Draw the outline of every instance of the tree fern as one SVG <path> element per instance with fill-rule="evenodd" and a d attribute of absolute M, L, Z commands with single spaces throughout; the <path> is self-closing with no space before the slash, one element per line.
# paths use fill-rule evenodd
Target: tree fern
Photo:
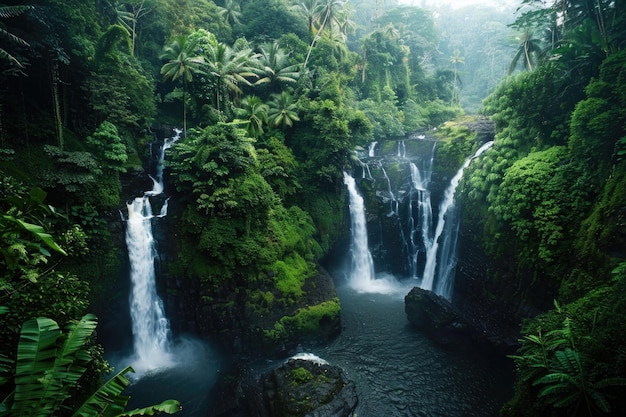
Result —
<path fill-rule="evenodd" d="M 617 386 L 626 386 L 626 378 L 609 378 L 596 382 L 589 380 L 585 372 L 579 355 L 577 351 L 569 347 L 555 352 L 555 361 L 552 372 L 536 380 L 532 385 L 543 385 L 538 397 L 545 397 L 550 404 L 557 408 L 571 407 L 569 415 L 576 415 L 583 404 L 589 416 L 593 415 L 593 410 L 597 409 L 608 414 L 611 410 L 608 399 L 610 394 L 603 392 L 606 388 Z"/>

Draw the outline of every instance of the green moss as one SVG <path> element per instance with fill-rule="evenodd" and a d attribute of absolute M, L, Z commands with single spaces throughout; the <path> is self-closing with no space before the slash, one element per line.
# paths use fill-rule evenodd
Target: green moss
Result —
<path fill-rule="evenodd" d="M 344 220 L 343 200 L 343 196 L 333 193 L 316 191 L 313 195 L 306 196 L 306 209 L 310 214 L 317 229 L 316 239 L 319 244 L 319 252 L 320 256 L 327 254 L 338 237 L 341 232 L 341 226 Z"/>
<path fill-rule="evenodd" d="M 275 297 L 273 293 L 269 291 L 256 290 L 252 290 L 247 293 L 247 299 L 246 306 L 252 311 L 256 314 L 261 316 L 269 314 L 274 306 Z"/>
<path fill-rule="evenodd" d="M 437 137 L 445 143 L 437 147 L 437 161 L 449 161 L 451 171 L 455 170 L 462 165 L 466 158 L 470 156 L 477 147 L 476 141 L 477 133 L 470 130 L 467 125 L 467 118 L 461 118 L 456 120 L 447 122 L 440 126 L 436 134 Z"/>
<path fill-rule="evenodd" d="M 291 380 L 294 385 L 301 385 L 306 383 L 310 381 L 314 378 L 311 372 L 304 368 L 300 367 L 294 369 L 290 371 L 290 376 L 289 374 Z"/>
<path fill-rule="evenodd" d="M 265 336 L 271 341 L 276 342 L 282 341 L 288 338 L 295 338 L 314 335 L 318 333 L 320 329 L 320 325 L 325 321 L 333 321 L 339 318 L 340 310 L 340 304 L 339 299 L 335 297 L 331 300 L 316 305 L 298 309 L 294 315 L 290 316 L 285 316 L 276 322 L 273 329 L 264 331 Z"/>
<path fill-rule="evenodd" d="M 307 278 L 311 276 L 315 271 L 314 266 L 309 264 L 298 253 L 294 253 L 283 259 L 275 262 L 272 269 L 275 274 L 275 283 L 276 287 L 282 294 L 285 297 L 300 298 L 303 294 L 302 287 Z"/>

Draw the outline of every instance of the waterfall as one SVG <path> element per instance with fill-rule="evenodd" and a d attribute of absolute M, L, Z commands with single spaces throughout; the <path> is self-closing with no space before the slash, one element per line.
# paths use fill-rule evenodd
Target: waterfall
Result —
<path fill-rule="evenodd" d="M 414 163 L 410 163 L 412 186 L 409 204 L 409 216 L 411 247 L 411 254 L 410 265 L 411 277 L 416 278 L 418 271 L 417 272 L 418 254 L 421 246 L 426 253 L 432 244 L 431 236 L 432 210 L 430 192 L 427 187 L 430 180 L 430 176 L 432 164 L 432 159 L 423 178 L 418 168 Z M 414 196 L 417 203 L 417 217 L 413 212 L 413 204 Z M 420 231 L 420 239 L 419 244 L 416 240 L 416 236 Z"/>
<path fill-rule="evenodd" d="M 383 174 L 386 181 L 387 185 L 388 198 L 390 199 L 390 211 L 389 216 L 397 215 L 398 213 L 398 205 L 392 188 L 390 179 L 388 176 L 386 171 L 382 165 L 380 165 L 380 168 Z"/>
<path fill-rule="evenodd" d="M 400 140 L 402 141 L 398 141 L 398 145 L 397 154 L 398 158 L 405 158 L 406 156 L 406 149 L 404 140 Z"/>
<path fill-rule="evenodd" d="M 154 218 L 164 217 L 167 213 L 167 198 L 163 203 L 158 216 L 154 216 L 150 197 L 161 194 L 164 188 L 163 181 L 163 163 L 166 149 L 170 147 L 180 136 L 180 131 L 176 129 L 176 136 L 165 141 L 161 150 L 158 162 L 152 190 L 146 191 L 142 197 L 138 197 L 128 204 L 128 218 L 126 226 L 126 240 L 130 265 L 131 292 L 130 301 L 130 310 L 132 325 L 134 356 L 133 366 L 138 374 L 151 370 L 172 366 L 172 358 L 169 352 L 170 344 L 170 333 L 169 322 L 165 315 L 162 301 L 156 292 L 155 275 L 155 264 L 157 253 L 152 228 L 152 222 Z"/>
<path fill-rule="evenodd" d="M 434 289 L 436 293 L 449 299 L 451 296 L 451 280 L 453 276 L 454 265 L 450 264 L 456 262 L 455 255 L 456 243 L 458 232 L 458 221 L 453 222 L 453 215 L 451 214 L 454 208 L 454 195 L 457 187 L 462 177 L 464 169 L 468 167 L 472 160 L 476 158 L 493 145 L 493 140 L 481 146 L 472 157 L 468 158 L 452 179 L 449 185 L 445 191 L 443 199 L 439 207 L 439 211 L 438 218 L 432 244 L 427 252 L 425 265 L 421 288 L 432 291 L 435 283 L 435 274 L 437 265 L 438 251 L 441 239 L 441 245 L 444 253 L 439 256 L 440 265 L 437 283 Z M 446 226 L 447 220 L 454 223 L 453 227 Z M 448 232 L 445 236 L 441 236 L 445 228 Z"/>
<path fill-rule="evenodd" d="M 378 142 L 376 141 L 374 141 L 370 143 L 368 151 L 368 156 L 370 157 L 374 157 L 375 155 L 375 148 Z"/>
<path fill-rule="evenodd" d="M 352 235 L 351 248 L 351 268 L 349 282 L 356 290 L 363 290 L 367 289 L 374 278 L 374 269 L 372 256 L 369 250 L 366 223 L 365 210 L 363 198 L 358 194 L 354 178 L 348 174 L 344 172 L 344 183 L 347 187 L 349 195 L 349 205 L 351 220 L 351 231 Z"/>
<path fill-rule="evenodd" d="M 177 129 L 174 137 L 165 139 L 161 148 L 156 169 L 155 177 L 150 177 L 153 181 L 153 186 L 152 190 L 145 192 L 145 195 L 155 196 L 160 194 L 164 191 L 163 176 L 164 163 L 165 155 L 165 151 L 171 147 L 180 137 L 180 133 Z M 152 151 L 152 143 L 151 145 L 151 153 Z"/>

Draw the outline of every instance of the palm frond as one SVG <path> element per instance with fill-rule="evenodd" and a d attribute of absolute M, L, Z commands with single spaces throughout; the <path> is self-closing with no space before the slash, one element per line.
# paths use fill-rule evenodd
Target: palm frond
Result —
<path fill-rule="evenodd" d="M 12 6 L 0 6 L 0 18 L 4 19 L 16 17 L 25 12 L 29 10 L 33 9 L 33 6 L 27 5 L 16 5 Z"/>

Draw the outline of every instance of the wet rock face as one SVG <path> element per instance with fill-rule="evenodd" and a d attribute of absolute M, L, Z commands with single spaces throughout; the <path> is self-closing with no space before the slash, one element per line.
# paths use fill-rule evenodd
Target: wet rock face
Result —
<path fill-rule="evenodd" d="M 464 319 L 460 313 L 444 298 L 430 291 L 415 287 L 409 293 L 405 298 L 405 310 L 409 322 L 419 329 L 422 330 L 437 343 L 450 347 L 462 346 L 468 343 L 482 342 L 482 336 L 478 330 L 468 321 Z"/>
<path fill-rule="evenodd" d="M 415 286 L 405 298 L 405 312 L 410 323 L 415 327 L 421 330 L 435 342 L 448 348 L 461 349 L 471 346 L 478 346 L 482 348 L 488 348 L 500 353 L 513 353 L 517 346 L 518 332 L 513 330 L 513 322 L 505 323 L 505 319 L 499 316 L 504 310 L 495 307 L 484 299 L 483 304 L 484 314 L 480 314 L 475 306 L 469 306 L 464 302 L 457 308 L 458 301 L 456 299 L 454 305 L 444 298 L 430 291 Z"/>

